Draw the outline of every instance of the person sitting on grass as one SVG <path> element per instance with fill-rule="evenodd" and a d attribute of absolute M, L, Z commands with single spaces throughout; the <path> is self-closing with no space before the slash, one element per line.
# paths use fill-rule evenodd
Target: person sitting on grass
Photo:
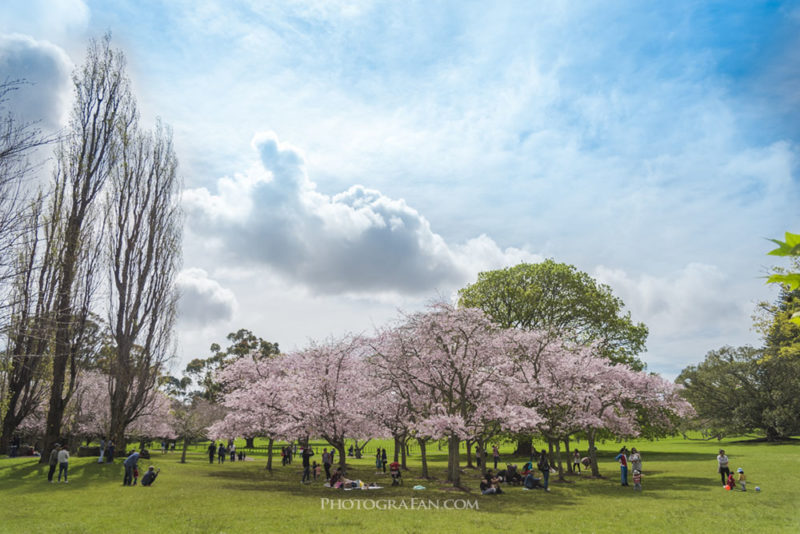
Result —
<path fill-rule="evenodd" d="M 392 478 L 392 485 L 394 486 L 400 484 L 402 475 L 401 476 L 400 464 L 395 461 L 390 464 L 390 474 Z"/>
<path fill-rule="evenodd" d="M 481 480 L 480 485 L 480 490 L 483 495 L 495 495 L 503 493 L 500 487 L 498 478 L 492 478 L 488 471 L 486 477 Z"/>
<path fill-rule="evenodd" d="M 541 479 L 534 476 L 531 469 L 525 477 L 523 481 L 523 489 L 526 490 L 540 489 L 544 489 L 541 483 Z"/>
<path fill-rule="evenodd" d="M 142 486 L 150 486 L 154 483 L 161 469 L 155 470 L 154 466 L 150 465 L 147 471 L 142 478 Z"/>

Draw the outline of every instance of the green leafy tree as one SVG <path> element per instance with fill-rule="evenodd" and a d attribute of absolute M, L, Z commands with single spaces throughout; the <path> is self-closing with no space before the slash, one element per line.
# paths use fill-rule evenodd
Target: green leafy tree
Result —
<path fill-rule="evenodd" d="M 216 373 L 230 363 L 243 357 L 268 358 L 280 353 L 278 343 L 272 343 L 254 335 L 250 330 L 241 329 L 226 336 L 230 344 L 224 351 L 218 343 L 213 343 L 210 348 L 212 356 L 205 359 L 193 359 L 186 367 L 185 374 L 192 378 L 193 382 L 202 389 L 194 394 L 216 403 L 221 392 L 221 385 L 215 379 Z"/>
<path fill-rule="evenodd" d="M 587 274 L 569 265 L 548 260 L 537 264 L 524 263 L 508 268 L 480 273 L 477 282 L 459 290 L 459 306 L 481 308 L 496 323 L 505 328 L 539 329 L 548 331 L 562 338 L 584 343 L 598 343 L 603 356 L 616 363 L 624 363 L 640 371 L 645 366 L 636 356 L 644 350 L 649 329 L 642 323 L 634 323 L 620 298 L 613 295 L 610 287 L 599 283 Z"/>
<path fill-rule="evenodd" d="M 702 424 L 716 434 L 739 434 L 763 430 L 768 441 L 777 441 L 800 431 L 800 357 L 764 359 L 764 350 L 751 347 L 724 347 L 718 350 L 709 352 L 704 361 L 698 365 L 686 367 L 677 378 L 677 382 L 684 386 L 683 396 L 693 405 Z"/>

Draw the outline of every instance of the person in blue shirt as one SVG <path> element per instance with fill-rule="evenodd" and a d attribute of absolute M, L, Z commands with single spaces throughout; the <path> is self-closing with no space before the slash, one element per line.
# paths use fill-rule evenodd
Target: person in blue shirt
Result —
<path fill-rule="evenodd" d="M 125 486 L 132 486 L 134 470 L 137 466 L 139 457 L 139 454 L 136 450 L 127 457 L 123 464 L 125 469 L 123 484 Z"/>

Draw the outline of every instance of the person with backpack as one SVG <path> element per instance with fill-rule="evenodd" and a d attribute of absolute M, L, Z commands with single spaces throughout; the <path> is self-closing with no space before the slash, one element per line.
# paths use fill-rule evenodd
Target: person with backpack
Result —
<path fill-rule="evenodd" d="M 549 492 L 549 485 L 550 465 L 548 457 L 545 451 L 542 449 L 540 456 L 537 467 L 543 474 L 542 481 L 544 489 Z"/>

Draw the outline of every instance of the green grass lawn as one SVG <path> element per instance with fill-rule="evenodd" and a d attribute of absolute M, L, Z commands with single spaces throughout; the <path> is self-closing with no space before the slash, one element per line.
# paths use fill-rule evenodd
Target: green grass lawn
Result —
<path fill-rule="evenodd" d="M 602 446 L 600 467 L 605 479 L 571 476 L 564 483 L 551 479 L 551 493 L 509 487 L 503 496 L 481 496 L 477 490 L 478 470 L 464 469 L 464 482 L 470 491 L 452 490 L 443 480 L 447 454 L 430 445 L 431 473 L 440 480 L 417 480 L 419 456 L 411 455 L 404 487 L 391 487 L 388 475 L 375 475 L 374 455 L 351 461 L 350 477 L 386 485 L 381 491 L 345 491 L 322 488 L 322 480 L 310 485 L 300 485 L 302 467 L 298 457 L 292 466 L 282 467 L 276 455 L 273 473 L 266 472 L 264 456 L 251 461 L 210 465 L 200 446 L 192 450 L 186 464 L 179 464 L 180 453 L 154 454 L 153 460 L 140 462 L 141 473 L 149 462 L 163 469 L 154 487 L 122 487 L 122 463 L 98 465 L 93 458 L 71 458 L 69 484 L 48 484 L 46 467 L 29 458 L 0 458 L 0 533 L 113 533 L 136 532 L 192 533 L 335 532 L 444 532 L 631 533 L 642 532 L 697 533 L 736 532 L 761 533 L 800 533 L 800 442 L 772 444 L 737 441 L 690 441 L 677 439 L 625 442 L 640 449 L 643 459 L 643 493 L 619 485 L 617 464 L 612 458 L 621 445 L 609 442 Z M 383 508 L 390 499 L 410 507 L 413 499 L 437 500 L 462 499 L 478 503 L 479 510 L 396 510 L 322 510 L 322 498 L 345 499 L 344 506 L 372 507 L 364 499 L 381 499 Z M 721 445 L 728 452 L 732 468 L 744 467 L 750 486 L 746 493 L 724 491 L 716 471 L 716 454 Z M 501 448 L 504 461 L 510 461 L 511 443 Z M 425 491 L 413 491 L 415 483 L 427 486 Z M 373 441 L 367 451 L 380 444 Z"/>

